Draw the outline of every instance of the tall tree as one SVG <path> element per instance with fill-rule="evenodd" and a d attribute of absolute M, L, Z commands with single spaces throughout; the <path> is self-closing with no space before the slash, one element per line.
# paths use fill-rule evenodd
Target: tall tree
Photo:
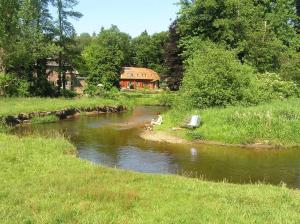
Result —
<path fill-rule="evenodd" d="M 11 52 L 13 47 L 13 43 L 16 42 L 17 37 L 19 32 L 18 25 L 18 12 L 20 4 L 18 0 L 0 0 L 0 72 L 6 72 L 6 71 L 10 66 L 8 62 L 9 58 L 9 52 Z"/>
<path fill-rule="evenodd" d="M 46 38 L 46 33 L 49 33 L 49 28 L 51 24 L 51 17 L 48 11 L 48 5 L 49 1 L 43 0 L 5 1 L 7 0 L 3 0 L 2 4 L 0 4 L 1 10 L 1 16 L 0 27 L 1 31 L 0 38 L 2 57 L 1 56 L 2 66 L 1 67 L 9 72 L 17 73 L 19 75 L 32 75 L 34 68 L 34 66 L 40 58 L 47 57 L 52 52 L 51 49 L 52 46 L 50 38 Z"/>
<path fill-rule="evenodd" d="M 167 44 L 166 42 L 165 53 L 164 57 L 165 59 L 165 65 L 167 69 L 167 72 L 163 74 L 165 80 L 168 86 L 171 90 L 178 90 L 180 86 L 183 76 L 183 60 L 181 55 L 182 53 L 182 49 L 179 45 L 180 39 L 181 38 L 178 32 L 177 31 L 177 20 L 175 20 L 171 25 L 169 29 L 169 36 Z"/>
<path fill-rule="evenodd" d="M 296 31 L 297 19 L 295 9 L 295 0 L 266 0 L 262 1 L 244 0 L 235 1 L 207 0 L 196 0 L 194 1 L 181 1 L 182 6 L 178 17 L 179 31 L 183 41 L 189 38 L 197 36 L 204 40 L 208 39 L 214 42 L 223 44 L 229 49 L 234 49 L 242 62 L 246 62 L 255 67 L 258 71 L 263 72 L 267 71 L 274 72 L 279 71 L 282 63 L 281 61 L 288 49 L 294 49 L 294 52 L 300 45 L 300 38 Z"/>
<path fill-rule="evenodd" d="M 82 56 L 83 51 L 89 46 L 90 46 L 94 38 L 88 33 L 83 33 L 78 36 L 75 37 L 74 43 L 71 43 L 70 48 L 71 53 L 72 57 L 70 59 L 72 65 L 74 65 L 74 66 L 81 76 L 88 76 L 88 69 Z"/>
<path fill-rule="evenodd" d="M 78 19 L 82 17 L 81 13 L 77 11 L 74 11 L 74 7 L 78 4 L 78 0 L 54 0 L 54 5 L 57 9 L 57 20 L 56 22 L 58 34 L 58 44 L 61 48 L 58 56 L 59 72 L 59 90 L 62 86 L 64 90 L 66 87 L 66 64 L 68 63 L 67 56 L 67 48 L 68 42 L 70 42 L 74 36 L 75 34 L 75 30 L 72 24 L 69 20 L 70 18 L 74 19 Z"/>
<path fill-rule="evenodd" d="M 133 56 L 133 64 L 136 66 L 141 67 L 145 67 L 153 69 L 157 72 L 160 73 L 164 73 L 165 71 L 164 61 L 165 47 L 168 40 L 168 32 L 162 32 L 151 35 L 148 34 L 146 30 L 141 35 L 137 37 L 132 40 Z"/>
<path fill-rule="evenodd" d="M 297 15 L 300 17 L 300 0 L 295 0 L 296 4 Z"/>
<path fill-rule="evenodd" d="M 129 35 L 120 31 L 116 26 L 112 26 L 110 29 L 106 29 L 102 28 L 100 33 L 93 40 L 91 45 L 85 48 L 83 52 L 83 57 L 89 72 L 88 83 L 90 87 L 94 87 L 100 84 L 104 85 L 106 89 L 110 89 L 114 86 L 118 86 L 119 76 L 121 70 L 123 66 L 130 65 L 131 61 L 131 56 L 130 41 L 131 39 Z"/>

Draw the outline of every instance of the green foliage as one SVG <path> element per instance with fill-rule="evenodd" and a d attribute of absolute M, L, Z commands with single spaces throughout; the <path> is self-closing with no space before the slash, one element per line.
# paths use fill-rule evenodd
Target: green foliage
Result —
<path fill-rule="evenodd" d="M 160 105 L 169 106 L 173 106 L 174 104 L 175 99 L 176 97 L 176 93 L 167 91 L 166 91 L 162 93 L 159 98 Z"/>
<path fill-rule="evenodd" d="M 279 72 L 282 77 L 287 80 L 292 80 L 300 84 L 300 52 L 296 52 L 290 51 L 285 54 L 284 55 L 281 60 L 281 66 Z"/>
<path fill-rule="evenodd" d="M 256 73 L 250 66 L 241 63 L 236 57 L 235 52 L 226 50 L 223 46 L 215 44 L 209 41 L 203 41 L 198 38 L 192 38 L 184 42 L 184 51 L 183 56 L 185 60 L 186 71 L 181 89 L 180 94 L 176 101 L 175 105 L 184 105 L 193 108 L 200 108 L 218 106 L 224 106 L 240 104 L 249 105 L 258 104 L 264 102 L 268 102 L 275 99 L 283 99 L 293 97 L 299 97 L 299 86 L 292 81 L 285 81 L 280 75 L 272 73 Z"/>
<path fill-rule="evenodd" d="M 41 78 L 34 79 L 29 89 L 30 95 L 30 96 L 41 97 L 58 97 L 59 95 L 57 87 L 53 84 L 48 81 L 45 77 L 39 77 Z"/>
<path fill-rule="evenodd" d="M 77 11 L 74 11 L 74 7 L 79 4 L 77 0 L 53 0 L 52 2 L 54 7 L 57 9 L 57 18 L 55 22 L 55 30 L 54 34 L 57 40 L 57 44 L 60 48 L 58 55 L 58 68 L 59 78 L 58 86 L 59 92 L 62 86 L 64 91 L 66 88 L 66 75 L 67 67 L 64 65 L 72 62 L 71 55 L 73 55 L 71 51 L 69 46 L 74 40 L 75 30 L 72 24 L 69 20 L 72 19 L 78 19 L 82 17 L 81 13 Z"/>
<path fill-rule="evenodd" d="M 83 53 L 83 58 L 88 69 L 89 73 L 89 77 L 88 82 L 89 86 L 94 86 L 93 88 L 100 84 L 104 85 L 105 89 L 109 90 L 114 86 L 118 86 L 120 72 L 123 65 L 128 63 L 130 53 L 129 45 L 130 47 L 130 38 L 127 34 L 120 32 L 116 26 L 112 26 L 111 28 L 106 30 L 102 29 L 98 36 L 93 40 L 92 44 L 85 49 Z"/>
<path fill-rule="evenodd" d="M 2 31 L 2 35 L 0 35 L 0 48 L 2 52 L 0 61 L 3 63 L 2 68 L 5 72 L 9 72 L 17 74 L 21 78 L 26 78 L 30 79 L 33 78 L 34 69 L 34 65 L 38 63 L 38 59 L 50 57 L 58 50 L 50 40 L 48 36 L 51 22 L 50 21 L 50 16 L 48 10 L 49 1 L 45 0 L 46 1 L 4 1 L 1 5 L 1 14 L 0 26 Z"/>
<path fill-rule="evenodd" d="M 83 33 L 78 36 L 75 37 L 74 43 L 70 45 L 71 51 L 72 52 L 71 62 L 74 66 L 80 75 L 80 76 L 87 77 L 89 74 L 88 68 L 82 55 L 83 51 L 89 46 L 90 46 L 94 38 L 87 33 Z"/>
<path fill-rule="evenodd" d="M 138 67 L 143 67 L 150 68 L 154 70 L 160 74 L 166 72 L 166 69 L 164 63 L 165 46 L 169 38 L 167 32 L 163 32 L 157 33 L 150 35 L 146 31 L 141 34 L 141 35 L 137 37 L 132 40 L 133 56 L 133 64 Z"/>
<path fill-rule="evenodd" d="M 85 94 L 87 94 L 92 97 L 96 97 L 94 96 L 100 97 L 106 99 L 116 99 L 118 98 L 119 90 L 115 87 L 111 88 L 110 90 L 106 90 L 105 88 L 101 86 L 97 86 L 89 85 L 87 89 L 85 90 Z"/>
<path fill-rule="evenodd" d="M 69 20 L 71 18 L 79 18 L 80 14 L 71 10 L 78 2 L 74 0 L 46 0 L 38 1 L 34 0 L 26 1 L 9 1 L 3 0 L 0 4 L 0 71 L 15 74 L 16 78 L 29 81 L 30 87 L 30 93 L 35 96 L 53 96 L 57 95 L 51 86 L 45 81 L 47 78 L 47 58 L 59 57 L 59 72 L 62 73 L 62 63 L 69 63 L 71 60 L 62 60 L 62 58 L 67 51 L 67 45 L 73 37 L 74 29 Z M 51 16 L 55 14 L 49 12 L 51 5 L 57 8 L 58 14 L 58 18 L 55 22 Z M 65 81 L 64 74 L 62 81 Z"/>
<path fill-rule="evenodd" d="M 183 78 L 183 70 L 182 47 L 180 47 L 180 41 L 181 37 L 178 31 L 178 21 L 176 20 L 170 25 L 169 32 L 169 37 L 167 42 L 165 46 L 164 58 L 164 62 L 166 70 L 162 75 L 163 80 L 167 84 L 169 89 L 174 90 L 178 90 L 181 84 L 181 82 Z"/>
<path fill-rule="evenodd" d="M 251 85 L 248 91 L 250 92 L 249 98 L 246 99 L 247 102 L 253 104 L 258 104 L 264 102 L 268 102 L 272 100 L 291 98 L 296 97 L 300 97 L 300 89 L 298 85 L 294 82 L 292 81 L 287 81 L 283 79 L 280 75 L 272 73 L 266 73 L 262 74 L 259 74 L 254 77 L 251 81 Z"/>
<path fill-rule="evenodd" d="M 33 124 L 38 124 L 53 123 L 59 121 L 59 118 L 58 117 L 54 115 L 49 115 L 51 116 L 39 117 L 35 117 L 30 120 L 30 123 Z"/>
<path fill-rule="evenodd" d="M 209 40 L 214 43 L 224 45 L 226 49 L 235 51 L 239 60 L 243 63 L 247 63 L 260 73 L 271 72 L 279 73 L 288 79 L 299 80 L 298 65 L 300 38 L 298 32 L 299 22 L 299 18 L 296 13 L 294 0 L 283 0 L 275 1 L 271 0 L 261 1 L 244 0 L 236 1 L 194 0 L 196 1 L 181 1 L 181 8 L 178 19 L 178 31 L 180 35 L 180 42 L 187 46 L 186 42 L 195 36 L 203 40 Z"/>
<path fill-rule="evenodd" d="M 61 91 L 61 96 L 67 98 L 73 98 L 77 96 L 77 93 L 71 90 L 66 89 Z"/>
<path fill-rule="evenodd" d="M 0 95 L 9 97 L 24 96 L 28 96 L 29 94 L 28 89 L 29 91 L 29 86 L 27 81 L 19 79 L 19 78 L 14 75 L 7 74 L 5 75 L 2 73 L 0 73 Z"/>
<path fill-rule="evenodd" d="M 251 76 L 253 76 L 253 71 L 248 65 L 243 65 L 235 58 L 235 54 L 233 52 L 227 51 L 220 46 L 215 46 L 214 44 L 207 42 L 202 42 L 202 46 L 198 46 L 199 50 L 193 50 L 193 53 L 186 62 L 186 70 L 182 86 L 180 92 L 180 101 L 186 106 L 199 108 L 215 106 L 223 106 L 237 104 L 245 99 L 245 90 L 249 88 L 250 84 Z"/>

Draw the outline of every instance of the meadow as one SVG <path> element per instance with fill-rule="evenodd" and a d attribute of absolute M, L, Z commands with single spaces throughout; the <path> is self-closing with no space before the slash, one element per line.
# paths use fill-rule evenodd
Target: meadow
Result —
<path fill-rule="evenodd" d="M 56 135 L 44 137 L 37 134 L 25 137 L 14 136 L 6 133 L 7 127 L 1 126 L 0 131 L 0 223 L 179 223 L 299 223 L 300 217 L 300 190 L 287 189 L 285 185 L 275 186 L 260 184 L 245 185 L 231 184 L 224 182 L 216 183 L 198 179 L 193 179 L 172 175 L 163 175 L 141 174 L 129 171 L 119 170 L 91 164 L 76 157 L 76 148 L 64 136 Z M 253 136 L 259 136 L 257 131 L 250 132 L 251 128 L 246 125 L 253 122 L 265 131 L 270 127 L 269 121 L 275 124 L 280 137 L 288 135 L 299 128 L 299 100 L 295 99 L 266 105 L 248 108 L 240 107 L 232 107 L 225 109 L 218 108 L 182 113 L 176 113 L 172 110 L 164 116 L 165 122 L 162 128 L 167 129 L 182 122 L 190 113 L 200 113 L 203 119 L 203 126 L 198 130 L 181 133 L 188 138 L 195 139 L 204 134 L 205 138 L 223 141 L 226 137 L 228 142 L 239 142 L 242 137 L 241 133 L 248 131 Z M 127 101 L 114 99 L 82 98 L 74 100 L 64 99 L 16 98 L 0 98 L 0 116 L 24 112 L 54 110 L 70 107 L 87 107 L 103 105 L 115 105 L 126 102 L 130 105 L 149 103 L 155 104 L 160 102 L 159 95 L 152 95 L 141 97 L 138 101 L 139 94 L 126 96 Z M 51 122 L 55 120 L 45 118 L 44 120 L 38 119 L 32 122 Z M 296 143 L 298 132 L 290 138 Z M 243 131 L 234 133 L 237 128 Z M 212 128 L 213 124 L 220 129 Z"/>
<path fill-rule="evenodd" d="M 10 98 L 0 97 L 0 117 L 11 115 L 16 115 L 20 113 L 40 112 L 45 111 L 51 111 L 64 109 L 69 108 L 82 108 L 100 106 L 112 106 L 123 105 L 128 106 L 129 110 L 133 105 L 152 105 L 159 104 L 160 94 L 154 94 L 132 93 L 119 93 L 115 95 L 109 96 L 109 98 L 93 97 L 80 97 L 72 99 L 64 98 Z"/>
<path fill-rule="evenodd" d="M 287 146 L 287 147 L 300 145 L 300 99 L 278 100 L 256 106 L 247 107 L 245 106 L 232 106 L 225 108 L 211 108 L 200 110 L 188 110 L 175 108 L 164 115 L 164 123 L 161 127 L 157 127 L 156 130 L 165 131 L 171 134 L 179 136 L 189 140 L 197 140 L 212 141 L 230 144 L 259 144 L 270 145 Z M 177 131 L 172 131 L 172 128 L 181 126 L 187 123 L 187 122 L 193 114 L 201 115 L 202 120 L 202 124 L 199 129 L 192 130 L 184 129 Z"/>
<path fill-rule="evenodd" d="M 177 176 L 140 174 L 132 172 L 96 166 L 75 157 L 75 147 L 62 137 L 56 136 L 47 139 L 37 136 L 20 138 L 15 136 L 0 134 L 0 188 L 0 217 L 1 223 L 155 223 L 295 223 L 299 223 L 300 217 L 300 192 L 282 187 L 269 186 L 261 184 L 247 185 L 237 185 L 225 183 L 214 183 Z"/>

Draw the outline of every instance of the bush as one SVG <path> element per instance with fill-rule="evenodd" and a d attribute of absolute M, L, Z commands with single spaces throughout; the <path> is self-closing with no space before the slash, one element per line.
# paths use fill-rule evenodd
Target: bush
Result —
<path fill-rule="evenodd" d="M 84 93 L 89 95 L 90 96 L 94 97 L 95 96 L 101 97 L 107 99 L 117 99 L 119 92 L 119 90 L 115 87 L 114 87 L 109 90 L 107 90 L 103 87 L 91 85 L 89 85 L 87 89 L 85 89 Z"/>
<path fill-rule="evenodd" d="M 283 99 L 295 97 L 299 97 L 300 95 L 300 91 L 299 86 L 295 83 L 296 82 L 283 80 L 283 79 L 280 75 L 272 73 L 266 73 L 262 74 L 259 74 L 255 76 L 252 80 L 252 84 L 249 90 L 249 97 L 247 101 L 252 104 L 258 104 L 262 102 L 268 102 L 272 100 Z"/>
<path fill-rule="evenodd" d="M 246 89 L 248 89 L 251 81 L 251 76 L 253 76 L 253 70 L 248 65 L 243 65 L 235 58 L 235 54 L 233 52 L 227 51 L 219 46 L 210 44 L 205 47 L 206 45 L 201 46 L 201 49 L 196 50 L 192 55 L 190 55 L 186 61 L 186 70 L 182 86 L 180 90 L 180 101 L 186 105 L 191 107 L 202 108 L 216 106 L 223 106 L 237 104 L 245 99 Z"/>
<path fill-rule="evenodd" d="M 73 98 L 77 96 L 77 93 L 71 90 L 65 89 L 66 90 L 61 90 L 61 96 L 65 97 L 66 98 Z"/>
<path fill-rule="evenodd" d="M 185 62 L 186 70 L 179 96 L 176 99 L 177 108 L 204 108 L 216 106 L 224 106 L 240 104 L 245 105 L 256 105 L 260 103 L 278 99 L 282 99 L 300 96 L 299 87 L 295 82 L 283 80 L 280 75 L 272 73 L 256 74 L 254 70 L 248 65 L 242 64 L 236 57 L 235 53 L 227 50 L 223 47 L 207 41 L 202 41 L 198 38 L 187 41 L 185 48 L 186 50 L 183 55 L 186 59 Z"/>
<path fill-rule="evenodd" d="M 48 81 L 48 80 L 44 78 L 45 79 L 36 79 L 33 83 L 33 84 L 30 88 L 30 94 L 31 96 L 42 97 L 57 97 L 59 96 L 58 92 L 58 88 L 53 84 Z"/>
<path fill-rule="evenodd" d="M 13 97 L 28 96 L 29 94 L 29 86 L 28 82 L 19 78 L 14 75 L 10 74 L 5 74 L 1 73 L 0 76 L 0 95 L 8 97 Z"/>
<path fill-rule="evenodd" d="M 172 93 L 168 91 L 164 92 L 159 96 L 159 101 L 161 105 L 167 106 L 171 106 L 175 103 L 174 102 L 176 95 L 175 93 Z"/>

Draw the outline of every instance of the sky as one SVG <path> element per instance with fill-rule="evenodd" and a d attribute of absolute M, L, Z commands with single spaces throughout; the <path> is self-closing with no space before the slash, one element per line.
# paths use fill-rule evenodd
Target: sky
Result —
<path fill-rule="evenodd" d="M 84 15 L 80 20 L 72 22 L 78 34 L 85 32 L 92 34 L 94 32 L 99 33 L 101 27 L 109 28 L 112 24 L 118 26 L 121 31 L 129 34 L 133 37 L 137 36 L 141 33 L 146 30 L 151 34 L 162 31 L 166 31 L 171 23 L 176 17 L 179 7 L 175 4 L 179 0 L 79 0 L 79 5 L 74 9 L 80 12 Z"/>

